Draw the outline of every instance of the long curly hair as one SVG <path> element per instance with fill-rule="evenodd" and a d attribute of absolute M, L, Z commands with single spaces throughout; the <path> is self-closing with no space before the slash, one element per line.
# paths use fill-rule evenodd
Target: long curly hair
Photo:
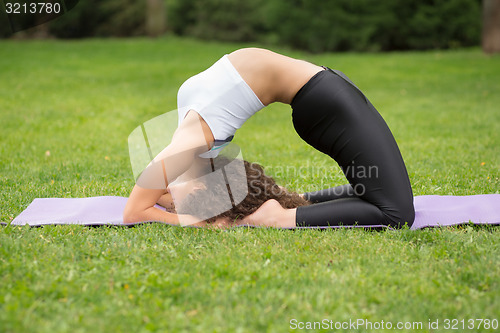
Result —
<path fill-rule="evenodd" d="M 198 189 L 187 195 L 185 199 L 176 207 L 177 213 L 193 215 L 202 218 L 209 223 L 213 223 L 218 218 L 227 218 L 233 222 L 254 213 L 265 201 L 272 199 L 277 200 L 283 208 L 294 208 L 311 204 L 297 193 L 288 191 L 284 188 L 279 186 L 273 178 L 265 174 L 264 170 L 261 165 L 243 160 L 231 160 L 224 158 L 216 158 L 214 167 L 215 171 L 224 167 L 225 172 L 224 181 L 215 177 L 203 177 L 199 179 L 204 184 L 203 189 Z M 228 206 L 228 195 L 231 199 L 232 206 Z M 228 210 L 221 211 L 225 206 Z"/>

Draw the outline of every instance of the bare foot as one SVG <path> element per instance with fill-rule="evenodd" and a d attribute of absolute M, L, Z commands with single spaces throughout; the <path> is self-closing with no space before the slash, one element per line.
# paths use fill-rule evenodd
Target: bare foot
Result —
<path fill-rule="evenodd" d="M 277 227 L 295 227 L 296 225 L 295 216 L 296 218 L 296 209 L 284 209 L 279 203 L 279 202 L 273 199 L 270 199 L 263 204 L 252 214 L 244 218 L 241 222 L 241 224 L 253 225 L 254 226 Z"/>

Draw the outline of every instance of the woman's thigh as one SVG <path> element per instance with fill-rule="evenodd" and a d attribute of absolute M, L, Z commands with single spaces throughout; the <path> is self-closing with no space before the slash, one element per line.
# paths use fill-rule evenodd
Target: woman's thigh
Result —
<path fill-rule="evenodd" d="M 405 165 L 395 140 L 386 123 L 378 112 L 360 91 L 350 81 L 330 71 L 316 77 L 316 82 L 303 92 L 307 96 L 301 96 L 292 104 L 293 110 L 293 120 L 297 133 L 309 144 L 318 150 L 330 156 L 338 163 L 356 194 L 357 198 L 375 206 L 380 210 L 387 221 L 405 220 L 409 223 L 413 223 L 413 199 L 411 187 Z"/>

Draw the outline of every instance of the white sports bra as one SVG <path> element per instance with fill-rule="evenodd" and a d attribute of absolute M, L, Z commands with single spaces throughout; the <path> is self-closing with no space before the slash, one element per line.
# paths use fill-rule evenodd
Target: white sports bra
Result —
<path fill-rule="evenodd" d="M 210 128 L 215 139 L 215 148 L 222 143 L 231 141 L 235 133 L 243 124 L 247 120 L 253 115 L 264 107 L 263 103 L 259 99 L 250 87 L 243 79 L 228 58 L 227 53 L 208 69 L 186 80 L 179 89 L 177 99 L 178 107 L 179 125 L 189 110 L 194 110 L 203 118 Z"/>

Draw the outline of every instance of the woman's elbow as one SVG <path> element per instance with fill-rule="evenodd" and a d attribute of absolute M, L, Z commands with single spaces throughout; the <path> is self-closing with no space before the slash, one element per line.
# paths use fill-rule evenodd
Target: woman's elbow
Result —
<path fill-rule="evenodd" d="M 141 212 L 134 211 L 126 208 L 123 212 L 123 223 L 125 224 L 129 224 L 134 223 L 141 222 L 142 214 L 139 213 Z"/>

